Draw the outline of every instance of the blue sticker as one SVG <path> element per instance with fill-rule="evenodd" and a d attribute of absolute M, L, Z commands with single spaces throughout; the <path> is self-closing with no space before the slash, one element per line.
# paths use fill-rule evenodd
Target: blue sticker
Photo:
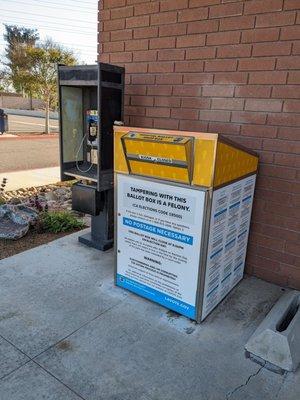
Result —
<path fill-rule="evenodd" d="M 182 233 L 170 230 L 153 225 L 125 217 L 123 217 L 123 225 L 127 226 L 144 231 L 170 239 L 183 243 L 190 245 L 193 245 L 193 237 Z"/>
<path fill-rule="evenodd" d="M 189 318 L 194 319 L 196 318 L 195 311 L 195 307 L 182 301 L 163 293 L 156 290 L 138 282 L 119 274 L 117 274 L 117 285 L 137 294 L 143 297 L 160 304 L 165 307 L 181 314 Z"/>

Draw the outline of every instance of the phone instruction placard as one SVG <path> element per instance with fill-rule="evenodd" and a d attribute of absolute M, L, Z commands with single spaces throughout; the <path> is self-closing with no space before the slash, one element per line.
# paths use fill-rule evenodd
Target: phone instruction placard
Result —
<path fill-rule="evenodd" d="M 202 321 L 212 310 L 229 292 L 243 277 L 247 246 L 251 215 L 255 185 L 256 175 L 252 175 L 214 191 L 213 193 L 207 259 L 203 300 Z"/>
<path fill-rule="evenodd" d="M 202 225 L 204 212 L 205 192 L 185 187 L 180 187 L 164 183 L 143 180 L 131 176 L 117 174 L 117 285 L 162 305 L 190 318 L 194 319 L 196 315 L 196 296 L 199 267 Z"/>

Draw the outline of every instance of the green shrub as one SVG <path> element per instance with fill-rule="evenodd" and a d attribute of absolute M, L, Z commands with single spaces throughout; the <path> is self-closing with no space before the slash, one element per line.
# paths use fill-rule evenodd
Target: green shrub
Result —
<path fill-rule="evenodd" d="M 81 229 L 85 227 L 84 223 L 76 218 L 76 217 L 69 212 L 65 211 L 48 211 L 50 212 L 45 212 L 41 214 L 41 220 L 42 230 L 47 232 L 54 233 L 66 232 Z"/>

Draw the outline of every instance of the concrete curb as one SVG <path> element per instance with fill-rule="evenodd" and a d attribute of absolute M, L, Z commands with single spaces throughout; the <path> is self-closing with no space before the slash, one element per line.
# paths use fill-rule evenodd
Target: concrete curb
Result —
<path fill-rule="evenodd" d="M 296 291 L 290 291 L 282 296 L 274 306 L 269 313 L 256 330 L 247 343 L 245 347 L 246 352 L 248 352 L 251 359 L 258 358 L 283 370 L 290 371 L 295 371 L 300 363 L 300 312 L 299 308 L 300 302 L 300 292 Z"/>

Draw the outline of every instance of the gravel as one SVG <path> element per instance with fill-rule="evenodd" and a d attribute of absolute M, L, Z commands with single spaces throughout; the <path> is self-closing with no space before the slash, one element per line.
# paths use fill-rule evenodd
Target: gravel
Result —
<path fill-rule="evenodd" d="M 7 204 L 23 204 L 35 208 L 36 206 L 40 207 L 40 211 L 44 211 L 45 207 L 50 211 L 70 211 L 77 217 L 81 218 L 86 226 L 90 226 L 90 217 L 86 215 L 80 214 L 72 210 L 71 191 L 71 187 L 74 182 L 61 182 L 40 187 L 33 187 L 26 189 L 20 189 L 15 191 L 5 192 L 0 195 Z M 38 246 L 47 243 L 71 233 L 71 232 L 55 234 L 51 233 L 39 232 L 32 227 L 24 237 L 17 240 L 8 240 L 0 239 L 0 260 Z"/>

